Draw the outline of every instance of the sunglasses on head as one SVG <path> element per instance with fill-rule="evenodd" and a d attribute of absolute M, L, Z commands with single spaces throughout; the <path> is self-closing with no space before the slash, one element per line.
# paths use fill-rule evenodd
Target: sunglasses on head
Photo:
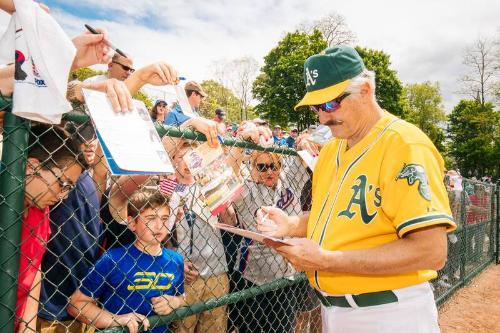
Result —
<path fill-rule="evenodd" d="M 278 165 L 274 163 L 268 163 L 270 164 L 262 163 L 258 163 L 257 162 L 256 167 L 259 172 L 265 172 L 269 170 L 270 168 L 272 171 L 276 171 L 279 169 L 279 165 Z"/>
<path fill-rule="evenodd" d="M 344 99 L 350 95 L 350 93 L 344 93 L 338 97 L 328 102 L 317 105 L 310 105 L 309 107 L 311 111 L 318 112 L 321 110 L 328 113 L 333 112 L 337 110 L 341 107 L 341 103 Z"/>
<path fill-rule="evenodd" d="M 128 66 L 115 61 L 112 61 L 112 63 L 120 65 L 123 70 L 126 71 L 131 72 L 129 73 L 134 73 L 135 71 L 135 69 Z"/>

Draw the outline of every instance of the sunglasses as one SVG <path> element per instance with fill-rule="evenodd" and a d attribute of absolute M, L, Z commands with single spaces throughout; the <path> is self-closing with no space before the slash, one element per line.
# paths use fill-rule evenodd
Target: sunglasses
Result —
<path fill-rule="evenodd" d="M 135 71 L 135 69 L 128 66 L 115 61 L 112 61 L 112 63 L 120 65 L 123 70 L 126 71 L 131 72 L 129 73 L 134 73 Z"/>
<path fill-rule="evenodd" d="M 200 97 L 203 101 L 205 98 L 205 96 L 200 93 L 196 91 L 195 92 L 199 97 L 200 95 Z"/>
<path fill-rule="evenodd" d="M 333 112 L 337 110 L 341 107 L 341 103 L 344 99 L 350 95 L 352 95 L 349 93 L 345 93 L 340 96 L 328 102 L 322 104 L 316 105 L 311 105 L 309 106 L 310 110 L 314 112 L 319 112 L 321 109 L 325 112 L 329 113 Z"/>
<path fill-rule="evenodd" d="M 256 167 L 259 172 L 265 172 L 269 170 L 270 168 L 272 171 L 276 171 L 279 170 L 279 165 L 278 165 L 274 163 L 267 164 L 263 163 L 258 163 L 257 162 Z"/>

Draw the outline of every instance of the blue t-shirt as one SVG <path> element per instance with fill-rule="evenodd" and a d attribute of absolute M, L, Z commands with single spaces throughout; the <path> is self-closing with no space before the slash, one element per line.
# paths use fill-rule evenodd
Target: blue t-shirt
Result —
<path fill-rule="evenodd" d="M 190 117 L 184 114 L 180 106 L 180 104 L 177 104 L 172 110 L 168 112 L 167 116 L 164 122 L 165 125 L 178 126 L 182 124 L 186 121 L 190 119 Z M 196 111 L 193 110 L 193 111 L 196 115 Z"/>
<path fill-rule="evenodd" d="M 71 191 L 66 199 L 50 212 L 50 218 L 51 236 L 47 244 L 47 250 L 43 258 L 41 268 L 43 275 L 41 290 L 39 316 L 47 320 L 58 320 L 62 321 L 73 319 L 67 312 L 68 299 L 79 286 L 82 280 L 93 266 L 99 257 L 103 230 L 99 217 L 99 202 L 95 186 L 91 176 L 87 171 L 80 175 L 75 188 Z"/>
<path fill-rule="evenodd" d="M 286 145 L 285 139 L 277 137 L 278 136 L 273 135 L 273 137 L 274 143 L 280 145 L 278 146 Z"/>
<path fill-rule="evenodd" d="M 133 243 L 125 247 L 111 249 L 103 254 L 83 281 L 80 289 L 82 293 L 95 299 L 99 299 L 106 310 L 116 314 L 124 314 L 134 312 L 148 316 L 155 315 L 150 298 L 164 295 L 178 296 L 184 294 L 184 264 L 183 257 L 176 252 L 165 248 L 162 249 L 162 254 L 158 256 L 152 256 L 137 249 Z M 150 331 L 156 333 L 164 332 L 168 329 L 165 324 Z"/>
<path fill-rule="evenodd" d="M 295 139 L 291 136 L 290 136 L 286 138 L 286 143 L 289 148 L 294 148 L 295 143 Z"/>

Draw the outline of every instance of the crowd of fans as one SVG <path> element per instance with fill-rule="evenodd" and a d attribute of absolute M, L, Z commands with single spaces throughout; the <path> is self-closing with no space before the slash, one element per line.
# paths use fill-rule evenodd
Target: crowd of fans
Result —
<path fill-rule="evenodd" d="M 242 178 L 245 189 L 244 194 L 218 216 L 212 216 L 199 196 L 199 188 L 182 157 L 196 146 L 196 142 L 165 138 L 164 143 L 174 165 L 176 173 L 168 177 L 173 191 L 159 191 L 163 177 L 133 176 L 110 177 L 92 122 L 82 124 L 66 121 L 59 126 L 33 122 L 30 130 L 26 170 L 25 211 L 23 216 L 15 325 L 18 332 L 85 332 L 93 327 L 100 328 L 126 326 L 133 333 L 142 325 L 147 330 L 150 325 L 147 317 L 154 314 L 166 315 L 176 308 L 222 296 L 230 292 L 264 284 L 278 278 L 292 278 L 295 272 L 283 258 L 271 249 L 212 228 L 209 223 L 217 221 L 255 230 L 255 210 L 262 205 L 274 205 L 297 214 L 307 205 L 309 174 L 295 157 L 284 157 L 271 153 L 252 153 L 236 148 L 226 149 L 227 161 Z M 241 332 L 281 331 L 290 332 L 307 324 L 313 310 L 311 331 L 319 331 L 319 302 L 307 284 L 300 284 L 264 294 L 239 302 L 228 308 L 223 306 L 179 320 L 171 325 L 162 325 L 152 328 L 152 332 L 224 332 L 234 330 Z M 100 34 L 90 40 L 87 33 L 72 40 L 78 49 L 74 64 L 85 66 L 100 63 L 108 64 L 108 72 L 82 81 L 74 80 L 68 83 L 67 99 L 73 103 L 83 102 L 82 88 L 106 92 L 116 112 L 127 112 L 132 108 L 131 97 L 145 84 L 162 85 L 179 83 L 177 72 L 165 62 L 154 63 L 136 70 L 131 55 L 113 54 L 108 46 L 106 31 L 99 29 Z M 278 125 L 272 134 L 267 122 L 258 119 L 237 124 L 227 123 L 224 109 L 214 109 L 214 119 L 198 117 L 197 110 L 207 94 L 197 82 L 189 81 L 184 88 L 194 116 L 185 114 L 178 103 L 170 108 L 165 100 L 156 101 L 151 111 L 151 120 L 168 125 L 194 129 L 205 134 L 209 147 L 219 146 L 218 136 L 230 136 L 259 143 L 272 138 L 276 145 L 296 146 L 299 132 L 293 128 L 285 139 Z M 0 68 L 0 84 L 2 95 L 12 95 L 15 69 L 13 64 Z M 1 1 L 1 8 L 11 13 L 15 10 L 11 1 Z"/>
<path fill-rule="evenodd" d="M 200 196 L 200 186 L 195 180 L 183 157 L 199 144 L 194 141 L 164 137 L 163 142 L 175 169 L 174 175 L 110 177 L 92 122 L 79 124 L 68 121 L 60 125 L 33 124 L 30 130 L 20 254 L 20 263 L 15 320 L 17 332 L 87 332 L 91 327 L 103 328 L 125 325 L 133 333 L 142 325 L 146 329 L 151 328 L 147 316 L 169 314 L 176 308 L 206 301 L 232 292 L 263 285 L 279 278 L 293 278 L 296 271 L 276 251 L 257 242 L 214 229 L 211 224 L 219 221 L 256 232 L 255 213 L 262 206 L 275 206 L 295 215 L 310 209 L 311 173 L 299 158 L 267 152 L 250 151 L 235 147 L 225 148 L 226 161 L 243 181 L 244 192 L 218 216 L 212 216 Z M 301 332 L 309 325 L 309 332 L 320 332 L 319 301 L 308 284 L 300 283 L 240 301 L 228 307 L 224 306 L 192 315 L 168 325 L 152 327 L 152 332 Z M 219 137 L 232 137 L 257 143 L 270 142 L 276 146 L 310 150 L 314 157 L 321 147 L 307 139 L 316 128 L 312 125 L 300 133 L 294 126 L 285 134 L 280 125 L 271 126 L 264 119 L 247 120 L 238 125 L 228 121 L 222 108 L 214 109 L 213 120 L 200 117 L 197 111 L 207 94 L 199 83 L 190 80 L 184 87 L 193 116 L 185 114 L 179 103 L 170 106 L 165 100 L 156 100 L 150 112 L 152 120 L 161 124 L 193 129 L 205 134 L 209 147 L 219 146 Z M 75 63 L 86 66 L 105 62 L 108 66 L 107 74 L 68 83 L 67 99 L 73 102 L 83 102 L 82 87 L 106 92 L 116 112 L 126 112 L 132 108 L 131 97 L 146 83 L 156 85 L 179 84 L 178 72 L 164 61 L 136 69 L 131 55 L 111 55 L 105 30 L 99 30 L 101 38 L 77 42 L 87 34 L 74 38 L 75 47 L 88 52 L 77 52 Z M 451 204 L 456 221 L 460 221 L 462 191 L 467 192 L 466 224 L 479 224 L 466 243 L 475 245 L 468 252 L 472 259 L 481 255 L 485 224 L 491 217 L 489 187 L 479 184 L 472 188 L 462 187 L 459 177 L 450 172 L 447 177 Z M 0 88 L 3 95 L 11 95 L 14 76 L 14 64 L 0 69 Z M 0 1 L 3 10 L 14 12 L 9 1 Z M 450 271 L 456 272 L 456 262 L 449 261 Z"/>

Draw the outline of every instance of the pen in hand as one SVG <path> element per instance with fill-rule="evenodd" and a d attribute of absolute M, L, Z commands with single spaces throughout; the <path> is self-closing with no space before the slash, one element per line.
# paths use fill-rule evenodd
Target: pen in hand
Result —
<path fill-rule="evenodd" d="M 122 56 L 126 58 L 128 58 L 125 53 L 112 44 L 110 41 L 107 41 L 108 46 L 116 52 Z M 92 27 L 87 24 L 84 24 L 84 25 L 87 29 L 88 30 L 93 34 L 99 34 L 99 32 L 97 31 Z"/>

